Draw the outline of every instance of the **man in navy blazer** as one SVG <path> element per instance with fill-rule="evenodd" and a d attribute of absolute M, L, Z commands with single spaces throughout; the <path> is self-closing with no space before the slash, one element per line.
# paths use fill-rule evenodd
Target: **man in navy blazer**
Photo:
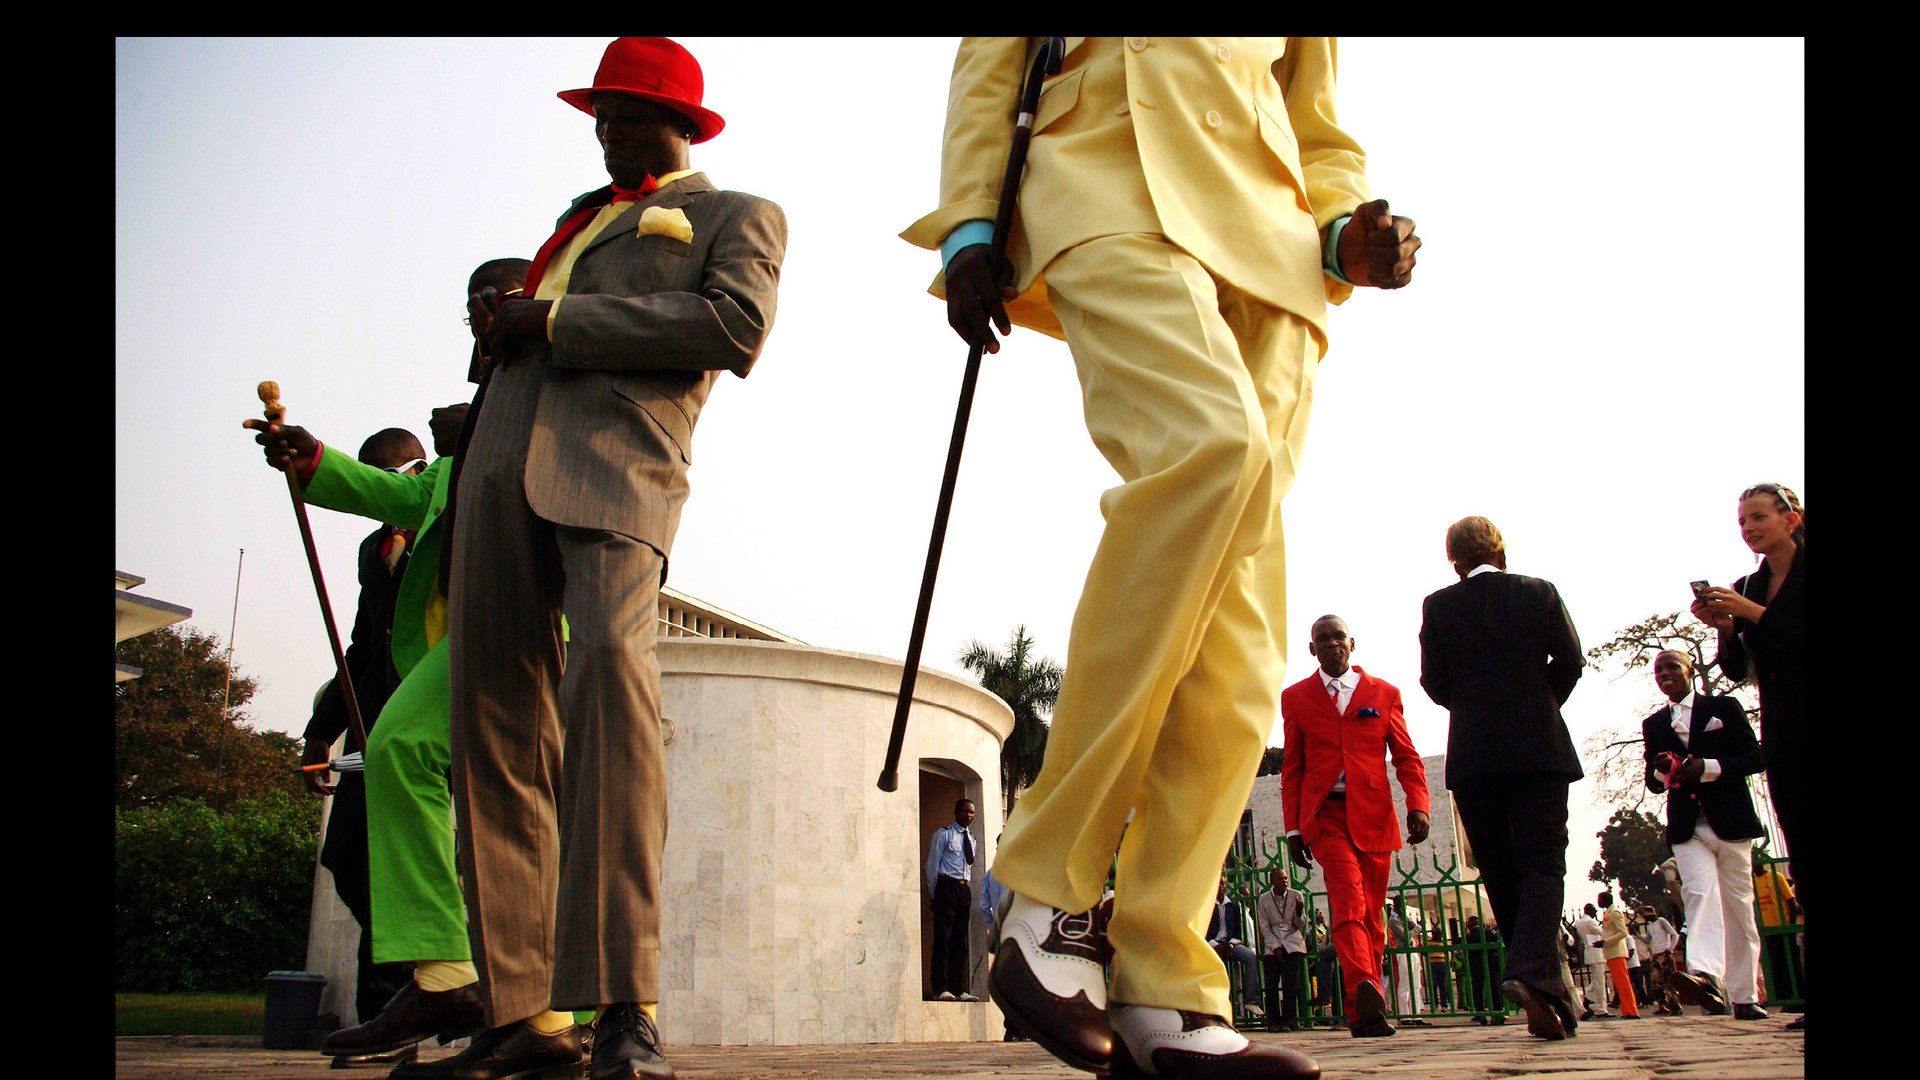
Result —
<path fill-rule="evenodd" d="M 1503 537 L 1491 521 L 1474 515 L 1452 524 L 1446 533 L 1446 552 L 1461 580 L 1427 597 L 1423 606 L 1421 684 L 1432 699 L 1450 712 L 1446 778 L 1508 951 L 1502 992 L 1528 1012 L 1528 1031 L 1549 1040 L 1567 1038 L 1578 1024 L 1568 1003 L 1572 991 L 1556 938 L 1564 891 L 1568 787 L 1584 775 L 1560 710 L 1585 666 L 1575 629 L 1553 583 L 1507 572 Z"/>
<path fill-rule="evenodd" d="M 1760 937 L 1755 918 L 1750 864 L 1752 840 L 1764 834 L 1745 780 L 1763 768 L 1761 749 L 1739 700 L 1696 693 L 1692 686 L 1693 664 L 1687 653 L 1666 649 L 1654 659 L 1655 681 L 1671 703 L 1642 720 L 1649 790 L 1667 793 L 1667 837 L 1680 873 L 1688 934 L 1687 971 L 1673 971 L 1671 978 L 1680 997 L 1718 1015 L 1731 1003 L 1736 1019 L 1761 1020 L 1770 1015 L 1756 1003 Z"/>

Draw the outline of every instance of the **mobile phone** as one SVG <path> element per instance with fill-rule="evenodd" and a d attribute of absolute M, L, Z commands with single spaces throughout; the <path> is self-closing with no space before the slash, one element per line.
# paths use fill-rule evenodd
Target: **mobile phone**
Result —
<path fill-rule="evenodd" d="M 1706 589 L 1713 587 L 1710 582 L 1706 580 L 1697 580 L 1689 583 L 1693 593 L 1698 599 Z"/>

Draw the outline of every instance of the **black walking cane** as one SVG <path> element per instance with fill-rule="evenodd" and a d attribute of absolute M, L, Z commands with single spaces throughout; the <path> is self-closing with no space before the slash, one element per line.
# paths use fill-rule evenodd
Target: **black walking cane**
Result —
<path fill-rule="evenodd" d="M 365 752 L 366 735 L 323 578 L 299 481 L 289 460 L 285 472 L 296 518 L 336 665 L 336 684 L 342 693 L 352 738 L 352 749 Z M 257 393 L 264 406 L 263 414 L 268 424 L 280 424 L 285 411 L 278 399 L 280 391 L 277 382 L 265 381 L 258 384 Z"/>
<path fill-rule="evenodd" d="M 911 703 L 961 455 L 983 351 L 982 345 L 974 345 L 969 350 L 938 501 L 885 762 L 877 783 L 880 790 L 892 793 L 898 786 L 898 767 Z M 1065 51 L 1063 38 L 1049 37 L 1043 42 L 1028 73 L 1018 107 L 1016 124 L 1000 192 L 990 251 L 990 263 L 997 282 L 1005 263 L 1005 249 L 1042 83 L 1047 76 L 1059 73 Z"/>

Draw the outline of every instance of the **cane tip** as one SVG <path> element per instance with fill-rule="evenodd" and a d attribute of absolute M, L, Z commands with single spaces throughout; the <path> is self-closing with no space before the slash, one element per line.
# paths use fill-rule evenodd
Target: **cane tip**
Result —
<path fill-rule="evenodd" d="M 878 788 L 884 792 L 894 792 L 898 786 L 898 777 L 897 770 L 889 770 L 882 773 L 877 782 Z"/>
<path fill-rule="evenodd" d="M 271 402 L 277 400 L 280 395 L 280 388 L 278 382 L 269 380 L 260 382 L 257 388 L 258 397 L 263 402 Z"/>

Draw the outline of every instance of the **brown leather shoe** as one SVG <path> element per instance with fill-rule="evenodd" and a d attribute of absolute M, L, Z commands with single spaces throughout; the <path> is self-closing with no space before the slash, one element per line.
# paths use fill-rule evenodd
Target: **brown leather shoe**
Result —
<path fill-rule="evenodd" d="M 1112 1056 L 1112 1076 L 1150 1076 L 1142 1062 L 1148 1062 L 1157 1075 L 1182 1080 L 1309 1080 L 1321 1075 L 1316 1061 L 1284 1046 L 1249 1041 L 1221 1017 L 1180 1010 L 1116 1004 L 1109 1009 L 1115 1035 Z"/>
<path fill-rule="evenodd" d="M 363 1023 L 331 1033 L 324 1040 L 321 1052 L 333 1056 L 359 1056 L 385 1054 L 439 1035 L 444 1042 L 481 1033 L 486 1029 L 476 983 L 444 991 L 425 991 L 416 983 L 411 982 L 394 995 L 378 1015 Z"/>
<path fill-rule="evenodd" d="M 585 1074 L 589 1058 L 583 1041 L 584 1029 L 576 1024 L 557 1034 L 543 1035 L 524 1020 L 484 1031 L 461 1054 L 433 1061 L 402 1064 L 389 1075 L 389 1080 L 577 1080 Z"/>
<path fill-rule="evenodd" d="M 1568 1035 L 1560 1008 L 1555 1007 L 1553 996 L 1520 980 L 1508 978 L 1501 986 L 1504 996 L 1519 1005 L 1527 1014 L 1528 1033 L 1550 1040 L 1564 1040 Z"/>
<path fill-rule="evenodd" d="M 1113 1033 L 1108 1020 L 1104 973 L 1099 948 L 1102 935 L 1093 911 L 1074 915 L 1011 893 L 998 918 L 1001 934 L 994 948 L 988 992 L 1010 1022 L 1063 1062 L 1094 1073 L 1106 1073 L 1113 1051 Z"/>
<path fill-rule="evenodd" d="M 1700 1006 L 1708 1015 L 1720 1015 L 1728 1011 L 1724 992 L 1720 987 L 1717 979 L 1710 975 L 1675 969 L 1668 977 L 1678 996 L 1683 1002 Z"/>

